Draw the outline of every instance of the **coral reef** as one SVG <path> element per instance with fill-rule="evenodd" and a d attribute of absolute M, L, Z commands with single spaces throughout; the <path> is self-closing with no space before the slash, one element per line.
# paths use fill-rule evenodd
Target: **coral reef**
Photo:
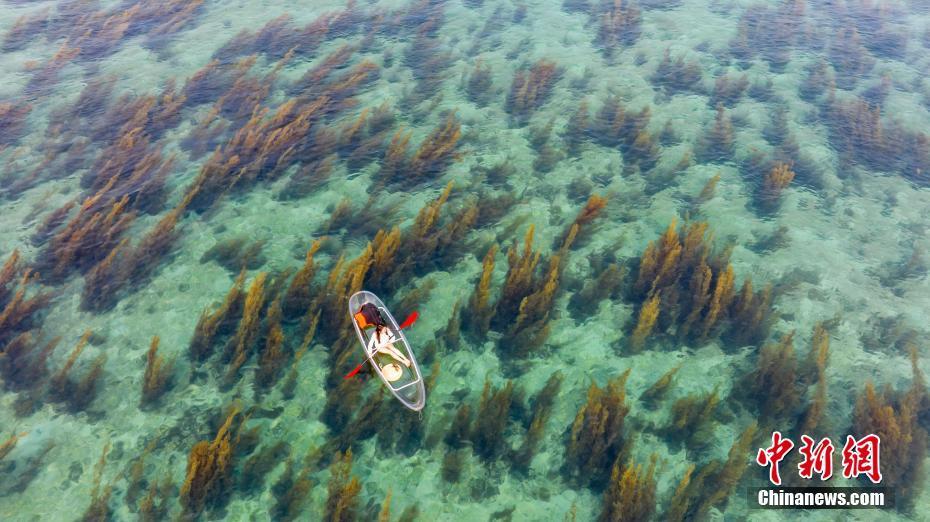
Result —
<path fill-rule="evenodd" d="M 146 366 L 142 385 L 141 404 L 145 405 L 153 403 L 163 395 L 170 388 L 171 384 L 174 361 L 167 361 L 162 357 L 157 354 L 160 338 L 156 335 L 152 340 L 146 356 Z"/>
<path fill-rule="evenodd" d="M 519 123 L 525 123 L 534 111 L 543 105 L 551 95 L 554 85 L 562 75 L 562 70 L 555 62 L 543 59 L 538 61 L 528 69 L 521 69 L 516 73 L 509 93 L 506 100 L 505 108 Z"/>
<path fill-rule="evenodd" d="M 594 384 L 589 388 L 586 402 L 578 411 L 571 427 L 566 452 L 566 465 L 572 477 L 581 484 L 600 487 L 608 483 L 612 472 L 611 467 L 627 449 L 628 438 L 623 428 L 625 419 L 630 410 L 626 402 L 625 384 L 630 372 L 629 370 L 609 381 L 604 389 Z"/>

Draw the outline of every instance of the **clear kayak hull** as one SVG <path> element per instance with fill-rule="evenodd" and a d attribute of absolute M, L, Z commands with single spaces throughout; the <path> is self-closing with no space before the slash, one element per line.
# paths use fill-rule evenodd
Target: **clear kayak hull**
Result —
<path fill-rule="evenodd" d="M 368 361 L 375 372 L 395 397 L 410 410 L 419 411 L 425 406 L 426 396 L 423 378 L 412 350 L 404 334 L 400 329 L 396 320 L 381 300 L 373 293 L 366 291 L 360 291 L 351 296 L 348 303 L 350 318 Z M 376 306 L 387 323 L 387 332 L 382 333 L 393 337 L 392 346 L 409 360 L 411 366 L 407 367 L 390 355 L 379 352 L 375 349 L 374 328 L 361 329 L 354 316 L 366 302 Z"/>

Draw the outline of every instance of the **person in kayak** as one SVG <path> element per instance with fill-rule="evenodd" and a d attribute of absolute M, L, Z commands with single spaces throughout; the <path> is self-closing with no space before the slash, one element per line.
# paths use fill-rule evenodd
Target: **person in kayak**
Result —
<path fill-rule="evenodd" d="M 407 367 L 411 366 L 411 361 L 392 344 L 396 339 L 375 305 L 371 303 L 365 303 L 355 315 L 356 320 L 362 329 L 374 326 L 375 330 L 373 337 L 374 348 L 377 352 L 390 356 Z"/>

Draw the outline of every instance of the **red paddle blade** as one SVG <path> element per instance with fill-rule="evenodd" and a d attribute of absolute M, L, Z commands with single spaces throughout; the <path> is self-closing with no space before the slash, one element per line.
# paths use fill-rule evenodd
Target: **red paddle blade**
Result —
<path fill-rule="evenodd" d="M 399 329 L 403 329 L 410 326 L 418 319 L 419 315 L 417 311 L 413 311 L 399 327 Z"/>
<path fill-rule="evenodd" d="M 365 363 L 364 362 L 360 364 L 357 367 L 349 373 L 344 376 L 344 379 L 349 379 L 355 376 L 362 368 Z"/>

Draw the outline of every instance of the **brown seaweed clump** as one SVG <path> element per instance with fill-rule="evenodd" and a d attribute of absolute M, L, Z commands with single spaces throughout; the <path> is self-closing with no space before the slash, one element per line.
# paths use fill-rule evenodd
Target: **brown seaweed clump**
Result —
<path fill-rule="evenodd" d="M 609 57 L 618 49 L 632 45 L 640 36 L 642 19 L 640 10 L 634 3 L 617 0 L 602 0 L 598 15 L 599 19 L 599 24 L 596 43 L 604 54 Z"/>
<path fill-rule="evenodd" d="M 141 404 L 144 405 L 152 403 L 159 398 L 170 388 L 174 363 L 172 360 L 166 362 L 164 358 L 158 355 L 159 338 L 156 334 L 152 340 L 147 355 L 145 372 L 143 378 Z"/>
<path fill-rule="evenodd" d="M 918 415 L 927 404 L 927 391 L 923 376 L 917 365 L 916 350 L 912 354 L 912 363 L 914 370 L 914 381 L 910 390 L 903 392 L 894 392 L 888 388 L 878 393 L 870 381 L 858 396 L 853 414 L 851 437 L 857 438 L 872 434 L 880 438 L 882 484 L 896 489 L 897 506 L 899 510 L 907 511 L 913 507 L 924 477 L 924 462 L 927 453 L 928 433 L 920 424 Z"/>
<path fill-rule="evenodd" d="M 648 128 L 651 118 L 651 107 L 647 105 L 638 111 L 631 111 L 623 104 L 617 96 L 611 95 L 606 100 L 595 118 L 591 120 L 587 132 L 599 143 L 607 147 L 620 148 L 623 154 L 624 161 L 638 166 L 641 172 L 651 170 L 657 163 L 661 152 L 657 137 L 649 132 Z M 580 124 L 580 121 L 572 124 Z M 572 130 L 573 135 L 577 132 Z M 578 141 L 577 137 L 572 139 Z"/>
<path fill-rule="evenodd" d="M 523 442 L 515 451 L 512 458 L 515 469 L 525 472 L 529 469 L 539 445 L 545 433 L 545 429 L 551 414 L 555 399 L 558 395 L 563 378 L 561 372 L 556 371 L 552 374 L 543 387 L 534 398 L 528 426 Z"/>
<path fill-rule="evenodd" d="M 676 490 L 663 519 L 673 522 L 681 522 L 687 520 L 700 520 L 705 519 L 710 509 L 725 502 L 732 493 L 750 464 L 749 456 L 752 450 L 753 439 L 758 430 L 757 424 L 753 423 L 744 430 L 733 443 L 725 461 L 713 460 L 702 465 L 694 475 L 689 468 Z"/>
<path fill-rule="evenodd" d="M 245 294 L 243 290 L 245 275 L 244 270 L 239 275 L 228 292 L 224 300 L 218 308 L 211 312 L 208 308 L 203 311 L 195 328 L 189 347 L 189 354 L 192 361 L 201 362 L 208 358 L 213 352 L 215 345 L 215 337 L 219 334 L 227 334 L 235 324 L 235 317 L 241 313 Z"/>
<path fill-rule="evenodd" d="M 467 313 L 463 314 L 462 319 L 464 328 L 478 339 L 483 339 L 489 331 L 491 320 L 494 314 L 494 308 L 491 301 L 490 294 L 491 280 L 494 271 L 495 259 L 498 249 L 495 243 L 487 252 L 482 263 L 482 270 L 468 303 Z"/>
<path fill-rule="evenodd" d="M 27 103 L 21 103 L 7 102 L 5 103 L 0 103 L 0 153 L 6 146 L 14 144 L 24 135 L 25 120 L 33 107 Z"/>
<path fill-rule="evenodd" d="M 0 351 L 14 337 L 19 333 L 27 331 L 35 327 L 38 323 L 38 315 L 51 299 L 51 295 L 35 291 L 38 276 L 30 269 L 22 267 L 19 250 L 14 250 L 0 268 Z"/>
<path fill-rule="evenodd" d="M 686 61 L 684 56 L 680 55 L 673 61 L 670 49 L 666 49 L 663 59 L 659 64 L 651 80 L 653 84 L 662 87 L 668 94 L 674 94 L 690 91 L 703 95 L 702 79 L 703 81 L 702 66 L 698 61 Z"/>
<path fill-rule="evenodd" d="M 518 122 L 525 123 L 531 115 L 547 101 L 551 94 L 554 86 L 562 74 L 561 68 L 553 61 L 543 59 L 538 61 L 527 70 L 523 68 L 516 73 L 504 107 Z"/>
<path fill-rule="evenodd" d="M 566 453 L 566 464 L 570 475 L 583 485 L 601 487 L 608 483 L 613 465 L 628 448 L 629 441 L 624 429 L 624 420 L 630 409 L 626 402 L 625 384 L 630 372 L 629 370 L 609 381 L 605 389 L 592 384 L 588 391 L 586 403 L 580 408 L 570 429 Z"/>
<path fill-rule="evenodd" d="M 477 411 L 474 425 L 470 431 L 470 439 L 477 455 L 487 461 L 492 461 L 503 454 L 506 446 L 506 440 L 503 436 L 504 430 L 508 422 L 514 397 L 514 385 L 512 381 L 508 381 L 502 388 L 492 388 L 490 382 L 486 380 Z"/>
<path fill-rule="evenodd" d="M 655 474 L 657 459 L 657 455 L 653 454 L 650 460 L 648 467 L 644 468 L 642 464 L 622 463 L 618 460 L 613 466 L 610 482 L 604 493 L 603 508 L 599 520 L 605 522 L 646 522 L 654 518 L 656 507 L 656 487 Z"/>
<path fill-rule="evenodd" d="M 733 79 L 728 73 L 720 76 L 716 79 L 713 94 L 709 100 L 710 105 L 715 108 L 719 103 L 728 108 L 732 108 L 741 100 L 749 85 L 748 77 L 744 74 Z"/>
<path fill-rule="evenodd" d="M 233 461 L 238 438 L 233 436 L 231 432 L 233 422 L 239 414 L 239 408 L 233 407 L 212 441 L 200 441 L 192 447 L 189 455 L 185 480 L 180 490 L 180 502 L 185 512 L 194 515 L 198 514 L 208 507 L 221 504 L 227 497 L 233 482 Z"/>
<path fill-rule="evenodd" d="M 747 278 L 737 292 L 735 285 L 735 274 L 729 262 L 729 250 L 715 251 L 708 230 L 707 223 L 694 222 L 683 225 L 679 232 L 675 219 L 659 240 L 650 243 L 642 255 L 638 273 L 631 292 L 641 300 L 639 317 L 630 340 L 631 349 L 641 348 L 648 335 L 674 330 L 678 338 L 701 344 L 722 335 L 728 345 L 738 346 L 759 341 L 767 337 L 772 315 L 770 286 L 759 292 L 754 291 L 751 280 Z"/>
<path fill-rule="evenodd" d="M 285 470 L 273 486 L 272 491 L 276 498 L 276 504 L 268 511 L 273 519 L 286 521 L 299 520 L 312 486 L 312 482 L 309 476 L 312 470 L 311 466 L 305 462 L 303 467 L 299 472 L 295 473 L 294 459 L 288 458 Z"/>
<path fill-rule="evenodd" d="M 795 174 L 790 165 L 783 163 L 778 163 L 764 176 L 757 192 L 755 200 L 757 207 L 763 212 L 767 214 L 775 213 L 779 208 L 781 201 L 783 192 L 794 179 Z"/>
<path fill-rule="evenodd" d="M 102 354 L 93 362 L 82 378 L 72 378 L 71 371 L 86 346 L 91 335 L 89 329 L 80 339 L 61 369 L 52 376 L 49 381 L 49 396 L 54 400 L 65 403 L 71 412 L 84 411 L 96 396 L 98 379 L 102 374 L 104 364 L 106 360 L 106 355 Z"/>
<path fill-rule="evenodd" d="M 358 519 L 358 497 L 361 490 L 361 484 L 357 477 L 351 476 L 352 454 L 350 449 L 343 455 L 338 455 L 331 467 L 331 477 L 327 489 L 328 494 L 325 506 L 325 520 L 336 522 L 347 522 Z"/>
<path fill-rule="evenodd" d="M 697 150 L 697 155 L 700 162 L 724 162 L 731 158 L 734 150 L 734 145 L 735 141 L 732 122 L 725 109 L 723 104 L 717 104 L 716 113 L 714 123 L 709 132 L 703 136 Z"/>
<path fill-rule="evenodd" d="M 494 94 L 491 70 L 489 66 L 478 60 L 474 68 L 468 77 L 465 83 L 465 91 L 471 101 L 479 106 L 486 106 L 491 100 Z"/>
<path fill-rule="evenodd" d="M 398 131 L 393 137 L 387 148 L 379 173 L 382 182 L 391 185 L 413 186 L 424 181 L 438 178 L 448 165 L 459 158 L 456 148 L 461 135 L 461 126 L 454 113 L 450 113 L 443 124 L 437 126 L 412 155 L 408 153 L 411 134 Z"/>
<path fill-rule="evenodd" d="M 741 395 L 756 406 L 763 425 L 775 424 L 782 421 L 791 420 L 797 414 L 802 392 L 799 380 L 798 362 L 794 354 L 793 332 L 785 335 L 776 343 L 766 344 L 759 353 L 756 368 L 744 377 L 741 387 L 745 392 Z"/>

